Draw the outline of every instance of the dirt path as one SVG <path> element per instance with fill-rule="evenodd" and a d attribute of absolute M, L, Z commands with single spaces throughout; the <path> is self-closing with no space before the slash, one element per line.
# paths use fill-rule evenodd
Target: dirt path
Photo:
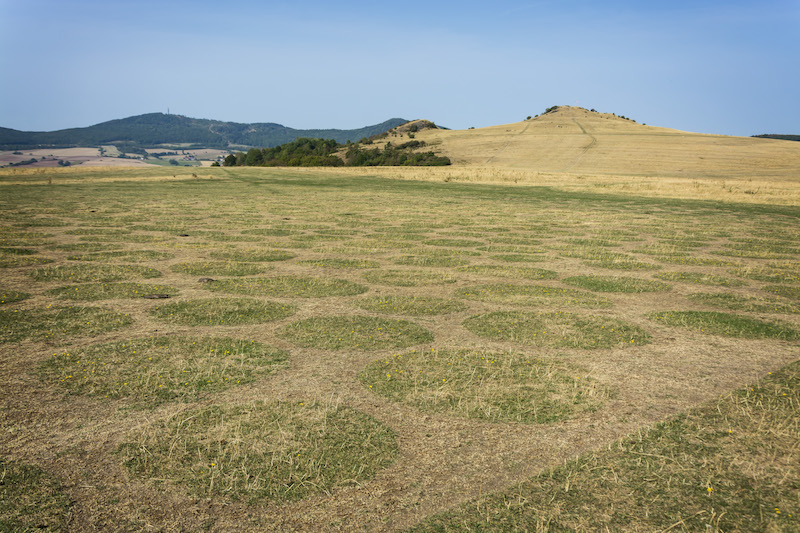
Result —
<path fill-rule="evenodd" d="M 581 129 L 582 133 L 590 137 L 591 139 L 590 143 L 586 145 L 574 160 L 561 171 L 565 171 L 563 172 L 570 171 L 574 167 L 585 154 L 597 144 L 597 139 L 592 134 L 588 133 L 584 126 L 579 122 L 573 118 L 573 122 Z"/>

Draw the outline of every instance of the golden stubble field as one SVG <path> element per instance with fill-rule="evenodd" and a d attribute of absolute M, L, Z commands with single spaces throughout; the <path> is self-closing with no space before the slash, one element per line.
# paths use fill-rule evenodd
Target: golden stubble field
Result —
<path fill-rule="evenodd" d="M 515 528 L 492 518 L 536 499 L 516 486 L 583 454 L 596 454 L 627 436 L 647 441 L 652 425 L 730 396 L 797 360 L 800 323 L 797 182 L 789 175 L 636 177 L 636 164 L 630 174 L 582 173 L 580 159 L 568 169 L 494 167 L 514 143 L 510 141 L 471 168 L 411 169 L 82 169 L 0 172 L 2 195 L 0 342 L 0 444 L 4 495 L 0 516 L 7 524 L 77 531 L 110 530 L 394 531 L 409 528 L 447 509 L 476 510 L 488 530 Z M 779 474 L 752 468 L 765 459 L 746 446 L 718 461 L 698 460 L 693 474 L 665 484 L 645 515 L 624 519 L 607 510 L 636 504 L 636 497 L 615 500 L 611 490 L 588 493 L 557 511 L 535 504 L 539 528 L 596 530 L 598 522 L 566 515 L 566 508 L 604 509 L 592 518 L 619 530 L 697 529 L 746 530 L 752 517 L 762 530 L 788 531 L 797 526 L 797 428 L 761 417 L 749 439 L 772 437 L 769 459 L 783 468 Z M 495 509 L 483 498 L 499 490 L 514 495 Z M 770 481 L 762 495 L 723 487 L 761 485 Z M 681 502 L 681 509 L 655 510 L 656 500 Z M 469 521 L 460 514 L 448 519 L 452 527 Z M 731 417 L 720 433 L 736 435 Z"/>

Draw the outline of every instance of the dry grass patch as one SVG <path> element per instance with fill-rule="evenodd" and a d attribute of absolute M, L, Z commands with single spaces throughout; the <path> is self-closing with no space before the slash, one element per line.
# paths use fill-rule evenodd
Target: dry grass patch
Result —
<path fill-rule="evenodd" d="M 100 308 L 90 307 L 48 307 L 44 309 L 10 309 L 0 310 L 0 343 L 17 342 L 26 339 L 41 341 L 52 341 L 61 340 L 74 336 L 95 335 L 125 327 L 134 322 L 128 315 Z"/>
<path fill-rule="evenodd" d="M 130 441 L 119 446 L 117 453 L 123 464 L 137 477 L 157 483 L 167 480 L 171 484 L 182 486 L 192 495 L 205 497 L 220 496 L 253 504 L 275 501 L 297 500 L 314 494 L 330 492 L 341 486 L 356 484 L 369 479 L 392 462 L 398 453 L 395 435 L 390 429 L 364 413 L 348 407 L 299 402 L 255 402 L 250 404 L 234 406 L 215 406 L 179 413 L 169 419 L 157 421 L 140 434 L 131 435 Z"/>
<path fill-rule="evenodd" d="M 596 308 L 604 308 L 611 307 L 611 302 L 607 299 L 585 291 L 539 285 L 495 284 L 486 284 L 459 289 L 455 292 L 456 296 L 467 299 L 494 303 L 531 306 L 557 305 Z"/>
<path fill-rule="evenodd" d="M 150 315 L 158 319 L 171 323 L 194 326 L 240 325 L 247 324 L 263 323 L 282 319 L 292 315 L 296 312 L 296 307 L 290 305 L 271 302 L 266 302 L 249 298 L 211 298 L 176 302 L 156 307 L 150 311 Z"/>
<path fill-rule="evenodd" d="M 188 401 L 241 384 L 252 382 L 283 367 L 288 355 L 280 350 L 257 342 L 223 338 L 197 338 L 176 336 L 139 339 L 82 347 L 56 354 L 40 366 L 40 373 L 45 380 L 62 385 L 69 393 L 101 398 L 123 398 L 141 408 L 150 408 L 166 401 L 179 400 Z"/>
<path fill-rule="evenodd" d="M 372 391 L 391 400 L 410 405 L 423 411 L 441 412 L 468 418 L 475 418 L 494 422 L 549 423 L 567 419 L 583 412 L 597 410 L 610 394 L 609 390 L 596 382 L 579 369 L 562 363 L 551 362 L 510 352 L 486 352 L 470 350 L 432 350 L 399 354 L 370 363 L 359 375 L 359 380 Z"/>
<path fill-rule="evenodd" d="M 494 340 L 509 341 L 527 345 L 588 349 L 641 345 L 649 343 L 651 338 L 646 331 L 635 325 L 616 319 L 563 312 L 524 312 L 500 311 L 470 317 L 463 322 L 463 326 L 476 335 Z"/>
<path fill-rule="evenodd" d="M 422 326 L 409 321 L 363 316 L 327 316 L 305 319 L 292 323 L 279 330 L 279 335 L 293 343 L 301 346 L 332 350 L 347 349 L 367 350 L 393 348 L 404 348 L 433 341 L 433 334 Z"/>

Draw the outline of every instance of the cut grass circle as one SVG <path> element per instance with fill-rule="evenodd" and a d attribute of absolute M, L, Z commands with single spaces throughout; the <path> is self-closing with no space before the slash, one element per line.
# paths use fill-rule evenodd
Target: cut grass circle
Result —
<path fill-rule="evenodd" d="M 10 461 L 0 458 L 0 530 L 10 532 L 35 531 L 39 530 L 54 531 L 67 531 L 67 522 L 70 499 L 59 482 L 49 473 L 37 467 L 16 461 Z"/>
<path fill-rule="evenodd" d="M 433 341 L 433 334 L 421 326 L 410 321 L 361 316 L 328 316 L 305 319 L 292 323 L 279 330 L 279 335 L 289 341 L 300 346 L 331 350 L 347 349 L 370 350 L 392 348 L 402 348 Z"/>
<path fill-rule="evenodd" d="M 738 310 L 757 313 L 776 313 L 793 314 L 800 313 L 800 305 L 795 304 L 776 298 L 763 298 L 724 293 L 697 293 L 687 296 L 692 301 L 706 305 L 719 307 L 732 310 Z"/>
<path fill-rule="evenodd" d="M 756 339 L 763 338 L 773 338 L 785 340 L 795 340 L 800 339 L 800 330 L 789 323 L 767 322 L 735 314 L 707 311 L 662 311 L 648 314 L 648 318 L 654 321 L 671 326 L 685 327 L 706 333 L 731 337 Z"/>
<path fill-rule="evenodd" d="M 776 285 L 762 287 L 764 291 L 786 298 L 800 301 L 800 287 L 796 286 Z"/>
<path fill-rule="evenodd" d="M 271 302 L 265 302 L 249 298 L 210 298 L 170 303 L 155 308 L 150 311 L 150 315 L 158 319 L 171 323 L 194 326 L 212 326 L 225 325 L 229 326 L 247 324 L 263 323 L 282 319 L 292 315 L 296 312 L 296 308 L 290 305 Z"/>
<path fill-rule="evenodd" d="M 526 345 L 587 349 L 642 345 L 650 342 L 650 335 L 638 326 L 615 319 L 562 312 L 520 312 L 500 311 L 474 316 L 464 321 L 463 326 L 476 335 L 494 340 L 515 342 Z"/>
<path fill-rule="evenodd" d="M 355 484 L 369 479 L 393 462 L 398 452 L 396 437 L 393 431 L 368 415 L 346 406 L 333 407 L 316 403 L 292 402 L 255 403 L 236 406 L 213 406 L 191 411 L 157 422 L 118 447 L 117 454 L 124 465 L 137 477 L 156 480 L 169 479 L 185 486 L 189 493 L 200 497 L 221 496 L 254 504 L 267 501 L 291 501 L 330 491 L 340 486 Z"/>
<path fill-rule="evenodd" d="M 49 290 L 47 294 L 63 299 L 87 301 L 93 301 L 111 299 L 134 299 L 155 294 L 162 294 L 176 297 L 180 291 L 174 287 L 163 285 L 144 284 L 132 282 L 123 283 L 87 283 L 56 288 Z"/>
<path fill-rule="evenodd" d="M 204 285 L 207 289 L 218 292 L 263 296 L 284 297 L 297 297 L 310 298 L 317 297 L 350 296 L 364 293 L 368 290 L 366 287 L 346 280 L 291 276 L 282 276 L 271 278 L 251 278 L 227 280 L 220 280 Z"/>
<path fill-rule="evenodd" d="M 730 287 L 741 286 L 745 284 L 743 281 L 712 274 L 691 272 L 664 272 L 653 275 L 657 278 L 668 281 L 674 281 L 713 286 L 721 286 Z"/>
<path fill-rule="evenodd" d="M 370 260 L 353 259 L 331 258 L 325 258 L 323 259 L 316 259 L 300 261 L 299 264 L 302 264 L 316 267 L 336 269 L 372 269 L 380 267 L 380 263 Z"/>
<path fill-rule="evenodd" d="M 457 278 L 445 272 L 435 272 L 424 270 L 409 269 L 407 270 L 389 270 L 370 271 L 364 274 L 364 278 L 369 282 L 383 285 L 407 287 L 413 286 L 436 285 L 447 283 L 454 283 Z"/>
<path fill-rule="evenodd" d="M 385 314 L 396 314 L 410 316 L 431 316 L 448 314 L 466 310 L 468 306 L 462 302 L 455 300 L 432 297 L 418 296 L 376 296 L 363 299 L 355 303 L 361 308 L 370 311 Z"/>
<path fill-rule="evenodd" d="M 252 263 L 233 261 L 196 261 L 194 262 L 187 262 L 171 265 L 170 270 L 176 273 L 181 273 L 198 276 L 246 276 L 260 274 L 271 268 L 257 263 Z"/>
<path fill-rule="evenodd" d="M 124 262 L 135 262 L 158 261 L 172 258 L 173 254 L 166 252 L 161 252 L 150 250 L 136 250 L 132 251 L 111 251 L 95 252 L 69 256 L 66 259 L 73 261 Z"/>
<path fill-rule="evenodd" d="M 93 282 L 120 281 L 135 278 L 149 279 L 161 277 L 162 273 L 158 270 L 137 265 L 115 265 L 93 264 L 76 264 L 42 268 L 30 272 L 31 277 L 37 281 L 50 282 L 54 281 L 69 282 Z"/>
<path fill-rule="evenodd" d="M 197 338 L 177 336 L 139 339 L 93 345 L 55 354 L 39 367 L 41 374 L 47 380 L 58 384 L 74 394 L 105 398 L 125 398 L 140 407 L 153 407 L 165 401 L 180 400 L 188 401 L 238 385 L 252 382 L 284 366 L 288 355 L 281 350 L 257 342 L 225 338 Z"/>
<path fill-rule="evenodd" d="M 13 303 L 24 300 L 30 297 L 30 294 L 19 291 L 11 290 L 10 289 L 0 288 L 0 305 L 5 304 Z"/>
<path fill-rule="evenodd" d="M 463 247 L 472 247 L 481 246 L 486 244 L 482 241 L 463 239 L 440 238 L 438 239 L 430 239 L 422 241 L 423 244 L 446 247 L 454 247 L 458 248 Z"/>
<path fill-rule="evenodd" d="M 589 276 L 577 276 L 566 278 L 562 281 L 567 284 L 598 292 L 640 293 L 645 292 L 658 292 L 667 291 L 671 289 L 670 285 L 666 283 L 629 277 L 602 276 L 591 275 Z"/>
<path fill-rule="evenodd" d="M 215 259 L 226 261 L 253 262 L 269 262 L 289 260 L 295 257 L 293 253 L 281 250 L 249 249 L 237 249 L 235 250 L 220 250 L 211 252 L 210 256 Z"/>
<path fill-rule="evenodd" d="M 422 267 L 455 267 L 465 265 L 470 262 L 457 256 L 429 254 L 420 254 L 418 255 L 409 255 L 400 257 L 394 260 L 394 263 L 398 265 Z"/>
<path fill-rule="evenodd" d="M 728 272 L 736 276 L 743 277 L 749 279 L 771 283 L 800 283 L 800 266 L 796 265 L 785 267 L 769 265 L 770 266 L 747 266 L 729 270 Z"/>
<path fill-rule="evenodd" d="M 471 300 L 505 304 L 530 306 L 553 305 L 558 305 L 594 308 L 606 308 L 612 305 L 609 300 L 586 291 L 537 285 L 497 284 L 487 284 L 463 288 L 456 291 L 456 296 Z"/>
<path fill-rule="evenodd" d="M 132 319 L 126 315 L 100 308 L 90 307 L 49 307 L 45 309 L 36 309 L 0 310 L 0 343 L 17 342 L 26 339 L 41 341 L 56 340 L 73 336 L 88 335 L 95 335 L 128 326 L 132 323 Z"/>
<path fill-rule="evenodd" d="M 462 267 L 455 269 L 461 272 L 492 276 L 507 277 L 530 280 L 557 279 L 558 273 L 554 271 L 540 268 L 519 267 L 500 265 L 471 265 Z"/>
<path fill-rule="evenodd" d="M 467 350 L 433 350 L 399 354 L 370 363 L 359 375 L 359 380 L 372 391 L 391 400 L 412 406 L 422 411 L 437 412 L 495 422 L 550 423 L 571 418 L 584 412 L 597 410 L 610 394 L 609 390 L 588 377 L 585 373 L 565 364 L 549 362 L 509 352 L 496 353 Z"/>

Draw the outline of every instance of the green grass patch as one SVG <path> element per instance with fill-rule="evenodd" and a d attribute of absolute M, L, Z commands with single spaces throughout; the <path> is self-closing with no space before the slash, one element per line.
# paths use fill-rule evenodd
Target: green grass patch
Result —
<path fill-rule="evenodd" d="M 40 366 L 40 371 L 45 380 L 63 386 L 69 393 L 102 398 L 125 398 L 138 407 L 150 408 L 166 401 L 180 400 L 189 401 L 239 385 L 252 382 L 283 367 L 287 358 L 287 353 L 270 346 L 250 341 L 225 338 L 203 338 L 173 336 L 138 339 L 93 345 L 55 354 Z"/>
<path fill-rule="evenodd" d="M 13 268 L 47 264 L 53 262 L 53 260 L 45 257 L 25 255 L 0 255 L 0 268 Z"/>
<path fill-rule="evenodd" d="M 134 299 L 156 294 L 162 294 L 170 296 L 176 296 L 180 293 L 177 288 L 164 285 L 144 284 L 132 282 L 124 282 L 120 283 L 85 283 L 51 289 L 46 293 L 62 299 L 89 301 L 112 299 Z"/>
<path fill-rule="evenodd" d="M 75 265 L 64 265 L 39 269 L 30 272 L 31 277 L 37 281 L 49 282 L 53 281 L 72 282 L 95 282 L 118 281 L 134 278 L 150 279 L 163 276 L 160 271 L 150 268 L 137 265 L 113 265 L 91 264 L 77 264 Z"/>
<path fill-rule="evenodd" d="M 249 298 L 211 298 L 184 301 L 165 304 L 151 310 L 149 315 L 164 321 L 177 324 L 195 326 L 242 325 L 268 322 L 282 319 L 292 315 L 296 312 L 296 308 L 290 305 L 271 302 L 266 302 Z"/>
<path fill-rule="evenodd" d="M 733 287 L 746 285 L 743 281 L 713 274 L 692 272 L 663 272 L 654 275 L 654 277 L 664 280 L 713 286 Z"/>
<path fill-rule="evenodd" d="M 407 287 L 413 286 L 434 285 L 454 283 L 457 278 L 446 272 L 437 272 L 417 269 L 397 270 L 388 269 L 368 272 L 363 275 L 368 282 L 384 285 Z"/>
<path fill-rule="evenodd" d="M 413 406 L 422 411 L 441 412 L 457 416 L 499 422 L 536 423 L 549 423 L 567 419 L 584 412 L 597 410 L 609 395 L 609 389 L 601 386 L 581 371 L 566 364 L 556 363 L 508 352 L 497 353 L 468 350 L 433 350 L 399 354 L 372 362 L 359 375 L 359 380 L 372 391 L 391 400 Z"/>
<path fill-rule="evenodd" d="M 670 285 L 666 283 L 655 281 L 629 277 L 624 277 L 588 275 L 586 276 L 577 276 L 566 278 L 562 281 L 567 284 L 598 292 L 640 293 L 645 292 L 658 292 L 667 291 L 671 289 Z"/>
<path fill-rule="evenodd" d="M 6 304 L 13 303 L 24 300 L 30 297 L 30 294 L 5 288 L 0 288 L 0 304 Z"/>
<path fill-rule="evenodd" d="M 795 340 L 800 338 L 800 332 L 796 327 L 785 323 L 767 322 L 743 316 L 728 313 L 705 311 L 663 311 L 648 314 L 648 318 L 654 321 L 671 326 L 687 327 L 704 333 L 743 338 L 775 338 L 785 340 Z"/>
<path fill-rule="evenodd" d="M 419 254 L 417 255 L 410 255 L 399 257 L 393 261 L 395 264 L 408 266 L 425 267 L 455 267 L 465 265 L 470 262 L 460 257 L 434 254 Z"/>
<path fill-rule="evenodd" d="M 786 298 L 800 301 L 800 287 L 796 286 L 778 285 L 771 285 L 763 287 L 764 291 Z"/>
<path fill-rule="evenodd" d="M 70 499 L 59 482 L 49 473 L 35 466 L 15 461 L 11 461 L 0 458 L 0 531 L 7 532 L 40 531 L 67 531 L 67 522 L 70 503 Z"/>
<path fill-rule="evenodd" d="M 473 273 L 473 274 L 504 277 L 510 277 L 519 279 L 532 280 L 555 279 L 558 277 L 558 273 L 554 271 L 545 269 L 528 267 L 521 267 L 501 265 L 471 265 L 456 268 L 460 272 Z"/>
<path fill-rule="evenodd" d="M 265 262 L 282 261 L 294 258 L 296 255 L 290 252 L 279 250 L 251 249 L 237 249 L 235 250 L 219 250 L 210 252 L 211 258 L 227 261 L 252 262 Z"/>
<path fill-rule="evenodd" d="M 763 298 L 726 293 L 698 293 L 687 296 L 691 301 L 702 304 L 712 306 L 733 310 L 738 310 L 757 313 L 780 313 L 789 314 L 800 313 L 800 305 L 785 302 L 784 300 L 776 298 Z"/>
<path fill-rule="evenodd" d="M 124 262 L 137 262 L 156 261 L 170 259 L 174 256 L 167 252 L 161 252 L 150 250 L 136 250 L 132 251 L 111 251 L 95 252 L 69 256 L 66 259 L 73 261 Z"/>
<path fill-rule="evenodd" d="M 191 494 L 202 497 L 219 496 L 254 504 L 267 501 L 291 501 L 322 493 L 328 493 L 337 487 L 358 484 L 371 478 L 395 459 L 398 449 L 394 432 L 368 415 L 346 406 L 334 407 L 315 403 L 293 402 L 254 402 L 246 405 L 214 406 L 186 412 L 155 423 L 119 446 L 116 453 L 131 473 L 142 479 L 167 480 L 184 487 Z"/>
<path fill-rule="evenodd" d="M 82 236 L 78 239 L 84 242 L 107 243 L 161 243 L 170 239 L 170 237 L 161 235 L 128 234 L 123 233 L 118 234 L 92 235 Z"/>
<path fill-rule="evenodd" d="M 586 316 L 563 312 L 522 312 L 500 311 L 474 316 L 464 321 L 463 326 L 476 335 L 494 340 L 509 341 L 525 345 L 588 349 L 641 345 L 651 342 L 649 334 L 638 326 L 615 319 L 596 316 Z"/>
<path fill-rule="evenodd" d="M 16 255 L 26 256 L 33 255 L 39 252 L 35 249 L 28 248 L 8 247 L 0 247 L 0 257 L 7 255 L 11 255 L 18 256 Z"/>
<path fill-rule="evenodd" d="M 284 338 L 300 346 L 324 349 L 350 349 L 367 350 L 393 348 L 403 348 L 432 341 L 433 334 L 421 326 L 410 321 L 361 316 L 328 316 L 305 319 L 292 323 L 282 328 L 278 333 Z"/>
<path fill-rule="evenodd" d="M 464 239 L 439 238 L 437 239 L 429 239 L 422 241 L 423 244 L 446 247 L 468 247 L 466 248 L 480 246 L 486 244 L 482 241 Z"/>
<path fill-rule="evenodd" d="M 170 270 L 177 273 L 181 273 L 198 276 L 248 276 L 263 273 L 272 267 L 266 267 L 260 264 L 234 261 L 195 261 L 175 264 L 170 266 Z"/>
<path fill-rule="evenodd" d="M 75 336 L 100 334 L 130 325 L 134 321 L 126 315 L 100 308 L 90 307 L 49 307 L 44 309 L 38 309 L 0 310 L 0 343 L 17 342 L 26 339 L 38 341 L 58 340 Z"/>
<path fill-rule="evenodd" d="M 527 254 L 500 254 L 496 255 L 493 255 L 492 258 L 499 261 L 516 263 L 537 262 L 541 262 L 545 260 L 545 258 L 540 256 L 536 256 Z"/>
<path fill-rule="evenodd" d="M 454 295 L 465 299 L 505 304 L 531 306 L 554 305 L 575 306 L 593 308 L 602 308 L 611 307 L 611 303 L 608 299 L 585 291 L 540 285 L 496 284 L 486 284 L 458 289 Z"/>
<path fill-rule="evenodd" d="M 325 258 L 321 259 L 305 260 L 298 263 L 323 268 L 340 269 L 371 269 L 380 267 L 380 263 L 371 260 L 355 259 L 329 258 Z"/>
<path fill-rule="evenodd" d="M 284 228 L 254 228 L 252 229 L 242 230 L 241 234 L 252 235 L 269 236 L 280 237 L 300 234 L 301 232 L 297 230 Z"/>
<path fill-rule="evenodd" d="M 747 266 L 729 270 L 728 272 L 733 275 L 753 280 L 771 283 L 800 283 L 800 266 L 794 264 L 788 267 L 784 267 L 775 265 L 762 266 L 764 265 L 751 266 Z"/>
<path fill-rule="evenodd" d="M 219 280 L 205 285 L 207 289 L 218 292 L 263 296 L 284 297 L 301 297 L 305 298 L 339 296 L 350 296 L 364 293 L 368 290 L 366 287 L 346 280 L 295 276 L 280 276 L 271 278 L 252 278 Z"/>
<path fill-rule="evenodd" d="M 76 243 L 53 245 L 48 246 L 48 249 L 59 251 L 72 252 L 80 252 L 84 253 L 116 250 L 122 248 L 122 245 L 118 245 L 106 243 L 92 243 L 82 242 L 80 243 Z"/>
<path fill-rule="evenodd" d="M 468 308 L 466 304 L 457 300 L 422 296 L 397 296 L 378 296 L 365 298 L 356 302 L 359 307 L 366 310 L 386 314 L 397 314 L 411 316 L 431 316 L 447 314 L 463 311 Z"/>
<path fill-rule="evenodd" d="M 569 250 L 560 253 L 562 256 L 582 259 L 588 265 L 600 268 L 626 270 L 656 270 L 662 267 L 656 264 L 639 261 L 636 257 L 628 254 L 603 251 L 577 250 Z"/>
<path fill-rule="evenodd" d="M 800 402 L 800 363 L 794 363 L 759 383 L 661 423 L 650 429 L 625 438 L 602 450 L 585 454 L 508 489 L 464 504 L 457 509 L 431 517 L 411 530 L 420 532 L 509 531 L 798 531 L 800 526 L 797 444 L 800 440 L 797 407 Z"/>

